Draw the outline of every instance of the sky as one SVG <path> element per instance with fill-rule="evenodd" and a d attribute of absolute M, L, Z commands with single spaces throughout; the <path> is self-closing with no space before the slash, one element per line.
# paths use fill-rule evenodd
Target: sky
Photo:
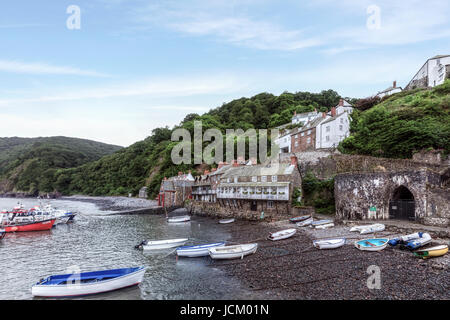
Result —
<path fill-rule="evenodd" d="M 89 139 L 124 146 L 146 138 L 157 127 L 177 125 L 188 113 L 204 113 L 236 98 L 248 97 L 264 91 L 279 95 L 283 92 L 335 90 L 342 96 L 360 98 L 370 96 L 390 86 L 395 79 L 398 85 L 404 87 L 428 58 L 440 54 L 450 54 L 450 1 L 332 0 L 204 0 L 42 0 L 38 1 L 16 0 L 0 2 L 0 137 L 20 136 L 29 137 L 62 135 Z"/>

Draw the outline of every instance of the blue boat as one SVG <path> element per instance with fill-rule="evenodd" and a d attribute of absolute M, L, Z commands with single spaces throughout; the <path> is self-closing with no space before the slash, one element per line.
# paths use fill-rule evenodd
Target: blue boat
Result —
<path fill-rule="evenodd" d="M 2 230 L 0 230 L 0 240 L 2 240 L 6 235 L 6 231 Z"/>
<path fill-rule="evenodd" d="M 190 246 L 184 246 L 177 248 L 176 252 L 178 256 L 189 257 L 196 257 L 209 256 L 209 250 L 210 248 L 221 247 L 225 245 L 225 242 L 221 242 L 217 243 L 207 244 L 202 245 Z"/>
<path fill-rule="evenodd" d="M 367 239 L 356 241 L 355 242 L 355 247 L 363 251 L 380 251 L 384 249 L 388 244 L 389 239 L 385 238 L 377 238 L 375 239 Z"/>
<path fill-rule="evenodd" d="M 76 274 L 76 273 L 71 274 L 53 275 L 41 280 L 32 287 L 32 295 L 43 297 L 71 297 L 89 295 L 112 291 L 136 285 L 142 282 L 146 267 L 136 267 L 134 268 L 127 268 L 88 272 Z"/>

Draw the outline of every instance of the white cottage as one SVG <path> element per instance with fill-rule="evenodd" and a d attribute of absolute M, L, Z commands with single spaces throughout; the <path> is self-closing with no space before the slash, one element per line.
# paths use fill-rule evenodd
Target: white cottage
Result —
<path fill-rule="evenodd" d="M 414 76 L 405 88 L 405 90 L 409 90 L 417 88 L 422 88 L 433 87 L 442 84 L 446 79 L 450 78 L 450 55 L 438 55 L 434 57 L 429 59 L 425 63 Z"/>
<path fill-rule="evenodd" d="M 377 97 L 382 98 L 386 96 L 391 95 L 395 93 L 401 92 L 402 90 L 402 88 L 397 86 L 397 85 L 396 81 L 393 81 L 393 85 L 390 87 L 384 90 L 377 93 L 376 96 L 379 96 Z"/>

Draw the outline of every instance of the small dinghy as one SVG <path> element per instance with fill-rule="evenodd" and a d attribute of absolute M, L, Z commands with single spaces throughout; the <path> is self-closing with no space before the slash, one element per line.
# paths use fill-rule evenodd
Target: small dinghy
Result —
<path fill-rule="evenodd" d="M 191 217 L 187 215 L 183 216 L 179 216 L 173 217 L 167 219 L 168 223 L 176 223 L 187 222 L 191 220 Z"/>
<path fill-rule="evenodd" d="M 419 248 L 425 245 L 430 243 L 432 240 L 430 234 L 426 233 L 422 233 L 420 237 L 415 239 L 409 240 L 402 244 L 400 244 L 400 249 L 414 250 Z"/>
<path fill-rule="evenodd" d="M 358 231 L 361 233 L 359 234 L 367 234 L 376 232 L 380 232 L 385 230 L 385 225 L 383 224 L 371 224 L 373 225 L 358 226 L 352 227 L 350 230 L 351 232 Z"/>
<path fill-rule="evenodd" d="M 414 255 L 423 259 L 427 259 L 433 257 L 437 257 L 445 255 L 448 251 L 448 245 L 438 245 L 440 246 L 436 246 L 424 249 L 421 249 L 414 252 Z"/>
<path fill-rule="evenodd" d="M 0 240 L 2 240 L 6 235 L 6 231 L 2 230 L 0 230 Z"/>
<path fill-rule="evenodd" d="M 209 250 L 209 254 L 212 259 L 229 259 L 242 258 L 247 255 L 255 253 L 258 246 L 257 242 L 252 244 L 245 244 L 229 246 L 210 248 Z"/>
<path fill-rule="evenodd" d="M 368 239 L 360 240 L 355 242 L 355 247 L 363 251 L 380 251 L 384 249 L 387 246 L 389 239 L 383 238 L 379 239 Z"/>
<path fill-rule="evenodd" d="M 206 244 L 202 245 L 190 246 L 185 246 L 177 248 L 176 252 L 178 256 L 187 257 L 199 257 L 208 256 L 209 254 L 209 249 L 211 248 L 218 247 L 222 247 L 226 244 L 224 242 L 220 242 L 218 243 Z"/>
<path fill-rule="evenodd" d="M 389 240 L 389 242 L 388 242 L 390 246 L 395 246 L 399 244 L 406 244 L 407 241 L 413 240 L 421 237 L 423 233 L 422 232 L 418 232 L 416 233 L 415 233 L 403 236 Z"/>
<path fill-rule="evenodd" d="M 311 218 L 313 217 L 309 218 L 303 221 L 299 222 L 296 223 L 297 228 L 298 227 L 302 227 L 306 226 L 311 225 L 312 221 L 313 223 L 313 218 Z"/>
<path fill-rule="evenodd" d="M 289 220 L 291 223 L 295 223 L 303 221 L 307 219 L 311 218 L 311 215 L 305 215 L 301 216 L 295 217 L 289 219 Z"/>
<path fill-rule="evenodd" d="M 53 275 L 41 280 L 32 287 L 32 295 L 43 297 L 69 297 L 89 295 L 112 291 L 136 285 L 142 282 L 146 267 L 137 267 L 135 268 L 128 268 L 89 272 L 77 274 L 73 274 Z"/>
<path fill-rule="evenodd" d="M 328 224 L 323 224 L 313 227 L 316 229 L 325 229 L 329 228 L 334 227 L 334 223 L 326 223 Z"/>
<path fill-rule="evenodd" d="M 272 233 L 269 235 L 268 239 L 273 241 L 285 239 L 292 237 L 296 232 L 296 229 L 287 229 L 278 232 Z"/>
<path fill-rule="evenodd" d="M 334 239 L 314 240 L 313 243 L 314 247 L 318 248 L 319 249 L 331 249 L 338 248 L 342 246 L 346 243 L 346 239 L 344 238 L 334 238 Z"/>
<path fill-rule="evenodd" d="M 232 223 L 236 220 L 233 218 L 229 218 L 231 219 L 223 219 L 219 220 L 219 224 L 227 224 Z"/>
<path fill-rule="evenodd" d="M 149 250 L 166 249 L 182 246 L 189 240 L 186 238 L 180 238 L 182 239 L 178 239 L 158 240 L 148 241 L 144 240 L 139 244 L 134 247 L 137 249 Z"/>
<path fill-rule="evenodd" d="M 321 225 L 333 223 L 333 221 L 328 219 L 323 219 L 325 220 L 319 220 L 311 222 L 311 226 L 313 227 Z"/>

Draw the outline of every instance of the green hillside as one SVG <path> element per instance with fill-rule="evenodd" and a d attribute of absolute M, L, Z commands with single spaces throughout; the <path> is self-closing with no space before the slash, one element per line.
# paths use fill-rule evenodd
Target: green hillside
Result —
<path fill-rule="evenodd" d="M 104 156 L 115 152 L 121 149 L 121 147 L 83 139 L 63 137 L 51 137 L 25 138 L 13 137 L 11 138 L 0 138 L 0 193 L 14 191 L 18 191 L 36 193 L 37 191 L 48 192 L 54 191 L 54 175 L 57 169 L 76 167 L 99 159 Z"/>
<path fill-rule="evenodd" d="M 355 111 L 352 116 L 353 120 L 350 129 L 351 135 L 340 144 L 339 148 L 342 153 L 376 156 L 391 158 L 410 158 L 414 152 L 426 149 L 443 149 L 446 154 L 450 153 L 450 80 L 447 79 L 445 83 L 432 89 L 418 89 L 410 91 L 405 91 L 392 95 L 365 111 Z"/>

